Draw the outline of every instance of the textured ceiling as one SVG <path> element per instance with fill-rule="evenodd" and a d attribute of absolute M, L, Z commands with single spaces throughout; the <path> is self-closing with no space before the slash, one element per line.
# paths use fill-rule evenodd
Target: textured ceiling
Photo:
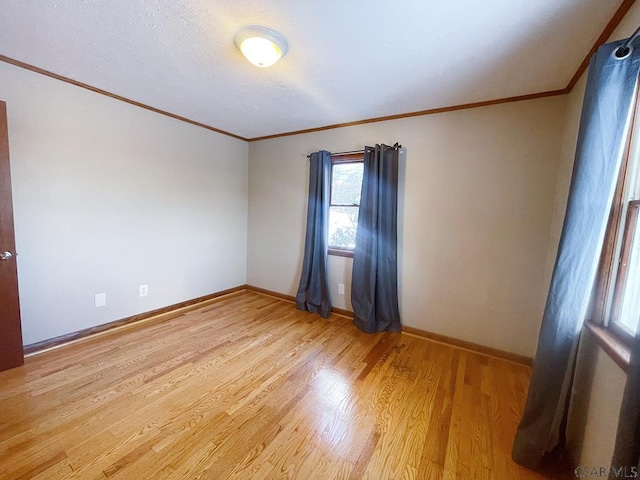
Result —
<path fill-rule="evenodd" d="M 189 0 L 2 0 L 0 22 L 0 54 L 168 112 L 247 138 L 263 136 L 370 118 L 555 90 L 564 88 L 622 1 L 618 0 Z M 234 34 L 243 27 L 254 24 L 271 27 L 288 39 L 289 53 L 269 70 L 249 65 L 233 44 Z"/>

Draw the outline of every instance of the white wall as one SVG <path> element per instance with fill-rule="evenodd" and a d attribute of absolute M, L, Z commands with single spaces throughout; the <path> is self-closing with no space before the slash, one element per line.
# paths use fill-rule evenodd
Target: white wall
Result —
<path fill-rule="evenodd" d="M 247 177 L 248 146 L 245 142 L 199 128 L 0 62 L 0 99 L 7 101 L 20 293 L 24 343 L 29 344 L 246 283 Z M 94 308 L 94 293 L 107 292 L 107 307 Z M 149 285 L 149 297 L 138 298 L 139 284 Z"/>
<path fill-rule="evenodd" d="M 400 143 L 406 148 L 401 160 L 401 200 L 399 226 L 401 316 L 405 325 L 529 356 L 534 354 L 548 282 L 545 266 L 550 235 L 565 109 L 565 96 L 555 97 L 357 126 L 261 141 L 249 144 L 249 240 L 247 280 L 249 284 L 294 296 L 297 287 L 303 250 L 308 182 L 308 153 L 321 149 L 332 151 L 352 150 L 377 143 Z M 349 308 L 348 296 L 338 297 L 336 286 L 340 278 L 349 281 L 350 259 L 330 258 L 334 306 Z"/>
<path fill-rule="evenodd" d="M 585 330 L 582 335 L 578 356 L 578 361 L 572 395 L 571 413 L 568 428 L 568 446 L 577 465 L 589 468 L 607 467 L 610 463 L 614 449 L 620 408 L 626 380 L 626 373 L 614 363 L 604 350 L 600 348 L 592 334 Z"/>

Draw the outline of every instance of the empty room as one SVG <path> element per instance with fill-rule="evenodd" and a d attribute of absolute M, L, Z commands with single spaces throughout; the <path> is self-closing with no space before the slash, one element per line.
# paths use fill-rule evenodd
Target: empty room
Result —
<path fill-rule="evenodd" d="M 43 1 L 6 0 L 0 8 L 0 479 L 492 479 L 637 478 L 640 458 L 640 156 L 640 4 L 632 0 L 441 1 L 183 0 Z"/>

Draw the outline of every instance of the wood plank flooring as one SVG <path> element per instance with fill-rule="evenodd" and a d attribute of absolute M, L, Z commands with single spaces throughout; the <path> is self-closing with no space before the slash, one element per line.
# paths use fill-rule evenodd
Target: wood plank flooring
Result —
<path fill-rule="evenodd" d="M 528 367 L 408 335 L 385 333 L 370 335 L 359 332 L 348 319 L 334 316 L 327 320 L 297 310 L 287 301 L 247 291 L 222 297 L 192 310 L 93 338 L 27 358 L 26 365 L 0 374 L 0 479 L 324 479 L 452 479 L 549 479 L 517 465 L 510 460 L 511 444 L 525 398 L 530 372 Z"/>

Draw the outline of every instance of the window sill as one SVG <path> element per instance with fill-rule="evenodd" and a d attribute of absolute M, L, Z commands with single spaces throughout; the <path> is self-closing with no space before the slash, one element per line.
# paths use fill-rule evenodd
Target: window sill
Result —
<path fill-rule="evenodd" d="M 590 322 L 586 322 L 585 326 L 594 337 L 599 345 L 609 356 L 623 371 L 627 372 L 629 366 L 631 349 L 631 348 L 605 328 Z"/>
<path fill-rule="evenodd" d="M 340 256 L 344 257 L 353 258 L 353 251 L 351 250 L 346 250 L 334 248 L 328 248 L 328 253 L 329 255 Z"/>

